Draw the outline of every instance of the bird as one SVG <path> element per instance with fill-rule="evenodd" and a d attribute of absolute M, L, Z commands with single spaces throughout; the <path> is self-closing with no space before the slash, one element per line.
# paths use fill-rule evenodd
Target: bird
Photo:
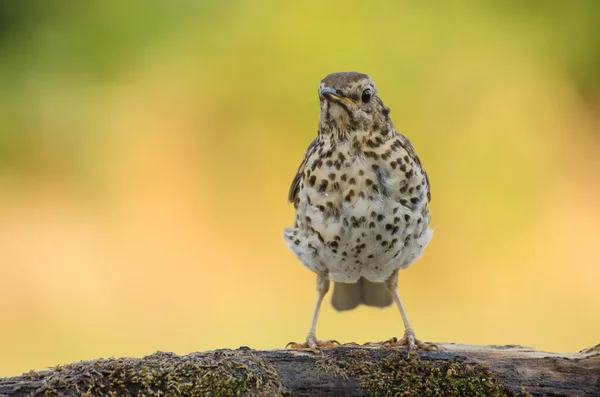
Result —
<path fill-rule="evenodd" d="M 319 84 L 320 111 L 317 137 L 309 145 L 289 189 L 288 200 L 295 207 L 294 225 L 284 230 L 284 243 L 305 267 L 316 274 L 317 299 L 310 329 L 304 343 L 291 342 L 286 346 L 299 349 L 306 348 L 318 353 L 324 347 L 340 345 L 336 340 L 317 340 L 316 325 L 323 300 L 333 282 L 332 307 L 338 311 L 352 310 L 361 304 L 377 307 L 385 307 L 395 303 L 401 314 L 405 330 L 402 338 L 393 338 L 379 344 L 392 347 L 406 346 L 410 355 L 419 349 L 426 350 L 436 349 L 437 345 L 419 341 L 409 322 L 397 289 L 399 271 L 407 268 L 419 258 L 432 237 L 429 205 L 431 198 L 429 179 L 413 146 L 406 137 L 397 132 L 390 117 L 390 110 L 379 97 L 376 85 L 368 75 L 357 72 L 340 72 L 327 75 Z"/>

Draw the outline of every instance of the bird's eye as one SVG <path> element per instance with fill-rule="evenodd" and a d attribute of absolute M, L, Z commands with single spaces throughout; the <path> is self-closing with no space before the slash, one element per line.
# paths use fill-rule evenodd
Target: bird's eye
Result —
<path fill-rule="evenodd" d="M 362 96 L 361 98 L 364 103 L 368 103 L 370 100 L 372 95 L 371 91 L 372 90 L 368 88 L 363 91 Z"/>

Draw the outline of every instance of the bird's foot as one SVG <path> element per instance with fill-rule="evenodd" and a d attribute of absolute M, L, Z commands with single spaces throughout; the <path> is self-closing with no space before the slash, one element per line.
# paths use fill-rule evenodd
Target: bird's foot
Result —
<path fill-rule="evenodd" d="M 328 340 L 320 341 L 322 340 L 317 340 L 315 335 L 310 335 L 306 337 L 306 342 L 302 343 L 290 342 L 286 345 L 286 348 L 299 349 L 310 349 L 313 353 L 318 354 L 322 353 L 322 348 L 339 346 L 341 345 L 338 341 L 334 340 Z"/>
<path fill-rule="evenodd" d="M 384 341 L 374 344 L 379 346 L 391 347 L 408 346 L 408 355 L 415 354 L 419 348 L 426 351 L 439 350 L 438 346 L 431 343 L 427 343 L 423 342 L 416 338 L 415 334 L 412 328 L 407 328 L 404 335 L 401 339 L 394 337 L 386 341 Z M 371 343 L 370 346 L 375 345 Z"/>

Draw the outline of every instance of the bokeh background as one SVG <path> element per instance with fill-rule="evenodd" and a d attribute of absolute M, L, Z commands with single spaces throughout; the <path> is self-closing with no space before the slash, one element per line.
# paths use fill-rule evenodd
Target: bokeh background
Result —
<path fill-rule="evenodd" d="M 315 279 L 283 246 L 281 231 L 293 221 L 293 207 L 286 204 L 287 189 L 318 124 L 318 82 L 329 72 L 356 70 L 372 75 L 396 125 L 414 143 L 432 181 L 434 238 L 421 261 L 400 275 L 400 293 L 419 338 L 429 341 L 481 344 L 520 344 L 550 351 L 573 352 L 600 343 L 600 1 L 429 2 L 406 1 L 342 2 L 107 0 L 100 2 L 5 0 L 0 5 L 0 377 L 84 359 L 112 356 L 141 356 L 160 350 L 179 353 L 227 347 L 277 348 L 306 337 L 315 299 Z M 361 342 L 382 340 L 404 332 L 398 310 L 363 308 L 340 315 L 326 302 L 317 328 L 320 338 Z"/>

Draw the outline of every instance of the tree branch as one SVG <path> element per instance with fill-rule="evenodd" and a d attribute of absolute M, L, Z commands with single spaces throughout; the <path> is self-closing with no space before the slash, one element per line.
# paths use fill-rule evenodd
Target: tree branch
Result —
<path fill-rule="evenodd" d="M 408 358 L 405 350 L 346 345 L 325 350 L 321 356 L 305 351 L 279 350 L 255 351 L 244 347 L 237 350 L 221 350 L 178 356 L 171 353 L 156 353 L 143 358 L 102 359 L 71 364 L 9 378 L 0 378 L 0 396 L 278 396 L 284 395 L 303 396 L 421 396 L 425 395 L 464 396 L 600 396 L 600 345 L 577 353 L 565 354 L 547 353 L 517 346 L 480 346 L 440 344 L 440 351 L 421 352 Z"/>

